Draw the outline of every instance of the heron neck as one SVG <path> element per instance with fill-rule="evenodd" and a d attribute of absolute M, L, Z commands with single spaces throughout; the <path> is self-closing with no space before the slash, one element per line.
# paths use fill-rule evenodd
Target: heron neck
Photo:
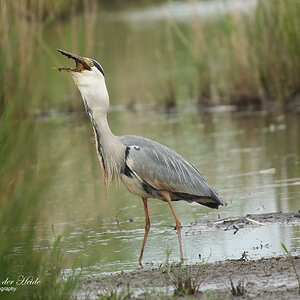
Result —
<path fill-rule="evenodd" d="M 96 142 L 96 149 L 99 156 L 100 163 L 102 164 L 103 169 L 108 186 L 113 178 L 120 176 L 124 161 L 125 146 L 121 143 L 119 138 L 112 133 L 107 120 L 107 116 L 106 112 L 99 112 L 90 113 L 89 115 L 94 129 Z"/>
<path fill-rule="evenodd" d="M 110 128 L 108 123 L 107 116 L 106 112 L 95 112 L 94 114 L 93 112 L 92 121 L 94 127 L 96 125 L 97 128 L 101 138 L 103 141 L 104 142 L 114 141 L 116 137 L 115 136 L 112 132 Z"/>

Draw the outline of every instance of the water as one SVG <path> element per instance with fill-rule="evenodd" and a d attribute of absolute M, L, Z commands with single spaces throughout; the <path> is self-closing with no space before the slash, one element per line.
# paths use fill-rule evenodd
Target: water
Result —
<path fill-rule="evenodd" d="M 183 251 L 188 263 L 196 263 L 203 259 L 211 261 L 233 258 L 239 258 L 247 250 L 251 259 L 282 254 L 281 241 L 290 249 L 300 251 L 300 227 L 275 224 L 261 227 L 241 229 L 235 236 L 231 231 L 190 227 L 193 222 L 211 220 L 233 216 L 241 216 L 249 213 L 286 212 L 299 210 L 300 178 L 290 181 L 286 179 L 299 177 L 299 119 L 296 114 L 274 116 L 236 113 L 202 114 L 195 109 L 184 107 L 171 114 L 155 111 L 145 107 L 143 111 L 112 110 L 108 118 L 114 134 L 136 134 L 151 138 L 168 146 L 177 151 L 195 165 L 226 202 L 227 206 L 214 210 L 198 205 L 191 205 L 183 201 L 174 203 L 174 207 L 183 226 Z M 49 247 L 58 235 L 62 235 L 62 246 L 65 253 L 64 264 L 67 269 L 73 266 L 83 266 L 88 274 L 132 269 L 138 267 L 137 262 L 144 232 L 144 213 L 141 199 L 129 193 L 122 185 L 113 185 L 107 193 L 104 188 L 94 146 L 92 129 L 86 118 L 80 115 L 71 118 L 67 116 L 62 124 L 39 122 L 38 126 L 45 131 L 45 140 L 41 141 L 41 152 L 45 155 L 53 155 L 52 151 L 63 152 L 64 158 L 59 168 L 55 179 L 47 195 L 48 207 L 43 223 L 36 226 L 42 232 L 35 251 L 49 251 Z M 168 205 L 156 199 L 149 199 L 151 227 L 144 254 L 144 265 L 158 265 L 166 260 L 168 250 L 171 260 L 179 261 L 179 253 L 177 235 L 173 227 L 175 223 Z"/>
<path fill-rule="evenodd" d="M 137 9 L 132 10 L 121 13 L 121 17 L 127 21 L 142 23 L 140 22 L 151 22 L 170 18 L 174 20 L 187 22 L 186 21 L 190 18 L 196 17 L 207 18 L 228 14 L 229 12 L 250 13 L 256 8 L 258 0 L 228 0 L 226 1 L 214 0 L 208 1 L 191 1 L 187 2 L 183 1 L 170 1 L 166 3 L 162 3 L 157 5 L 153 5 L 147 8 Z"/>
<path fill-rule="evenodd" d="M 196 166 L 228 205 L 216 211 L 199 205 L 191 205 L 182 201 L 174 203 L 175 210 L 183 226 L 183 251 L 188 263 L 196 263 L 203 259 L 211 261 L 229 258 L 238 258 L 247 250 L 250 258 L 282 254 L 281 241 L 290 249 L 300 252 L 300 227 L 275 224 L 262 227 L 241 229 L 235 236 L 232 231 L 190 228 L 190 223 L 234 216 L 242 216 L 249 213 L 288 212 L 300 210 L 299 193 L 300 155 L 299 117 L 295 114 L 282 114 L 223 112 L 205 115 L 195 108 L 199 78 L 199 70 L 194 58 L 193 44 L 195 40 L 193 34 L 199 35 L 197 24 L 208 18 L 221 16 L 220 24 L 203 31 L 205 43 L 209 41 L 211 56 L 210 70 L 218 74 L 220 61 L 215 59 L 215 50 L 223 47 L 218 38 L 229 25 L 222 18 L 230 11 L 252 13 L 257 5 L 256 0 L 242 1 L 225 1 L 169 2 L 162 7 L 155 5 L 145 8 L 123 12 L 97 12 L 94 20 L 91 15 L 72 17 L 72 23 L 56 24 L 47 30 L 41 49 L 48 72 L 43 80 L 38 80 L 41 90 L 45 91 L 45 106 L 55 110 L 74 108 L 83 110 L 80 97 L 68 74 L 53 72 L 52 66 L 67 63 L 53 49 L 61 48 L 98 59 L 105 69 L 107 84 L 113 106 L 109 118 L 111 129 L 116 135 L 131 134 L 140 135 L 156 140 L 175 150 Z M 43 197 L 46 201 L 42 221 L 35 226 L 38 233 L 35 251 L 49 251 L 58 235 L 62 236 L 61 245 L 64 252 L 63 268 L 83 267 L 88 274 L 136 269 L 144 231 L 144 213 L 142 201 L 128 192 L 123 185 L 114 185 L 106 192 L 96 154 L 91 127 L 85 115 L 57 113 L 50 118 L 36 120 L 36 125 L 45 135 L 39 142 L 38 156 L 42 161 L 54 156 L 60 162 L 49 190 Z M 171 260 L 179 261 L 179 251 L 173 216 L 167 204 L 152 198 L 149 203 L 151 227 L 143 259 L 145 265 L 158 265 L 166 260 L 169 251 Z M 172 92 L 176 95 L 177 111 L 170 114 L 152 108 L 156 105 L 162 105 Z M 138 110 L 124 108 L 129 104 Z"/>

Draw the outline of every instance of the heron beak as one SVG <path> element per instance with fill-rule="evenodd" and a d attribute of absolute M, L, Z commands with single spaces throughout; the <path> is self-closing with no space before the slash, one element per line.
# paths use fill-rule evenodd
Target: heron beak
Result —
<path fill-rule="evenodd" d="M 91 70 L 91 67 L 87 64 L 88 60 L 85 58 L 69 52 L 64 50 L 58 49 L 57 50 L 57 51 L 66 56 L 74 60 L 76 64 L 76 68 L 64 67 L 54 67 L 53 69 L 61 71 L 72 72 L 81 72 L 85 70 Z"/>

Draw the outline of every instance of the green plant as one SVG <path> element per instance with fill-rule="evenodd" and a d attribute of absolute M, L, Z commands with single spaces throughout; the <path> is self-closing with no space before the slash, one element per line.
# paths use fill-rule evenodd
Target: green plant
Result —
<path fill-rule="evenodd" d="M 106 291 L 106 292 L 99 295 L 99 300 L 127 300 L 131 299 L 132 293 L 130 290 L 129 283 L 127 283 L 126 289 L 118 290 L 118 288 L 112 288 Z"/>
<path fill-rule="evenodd" d="M 230 278 L 230 282 L 231 286 L 230 290 L 232 295 L 235 296 L 240 296 L 244 295 L 246 291 L 245 287 L 244 282 L 243 280 L 239 280 L 237 285 L 234 285 L 233 280 L 232 282 L 232 278 Z"/>
<path fill-rule="evenodd" d="M 38 229 L 43 216 L 47 210 L 44 196 L 55 175 L 57 165 L 61 162 L 63 155 L 57 153 L 44 159 L 39 150 L 38 144 L 43 134 L 29 116 L 15 120 L 15 110 L 18 105 L 13 98 L 0 118 L 0 174 L 1 178 L 0 185 L 0 237 L 1 241 L 0 248 L 0 281 L 8 278 L 16 289 L 15 293 L 5 292 L 5 298 L 10 299 L 67 299 L 71 298 L 81 275 L 72 274 L 65 279 L 63 275 L 63 268 L 61 263 L 63 258 L 60 246 L 60 237 L 58 237 L 51 250 L 42 252 L 36 250 L 36 241 L 41 233 Z M 22 278 L 34 279 L 34 284 L 16 284 Z"/>
<path fill-rule="evenodd" d="M 61 236 L 58 236 L 51 250 L 49 257 L 43 259 L 43 262 L 40 268 L 38 277 L 41 283 L 32 291 L 31 298 L 38 299 L 72 299 L 75 297 L 74 293 L 81 278 L 81 272 L 75 272 L 75 270 L 72 271 L 71 274 L 66 274 L 62 267 L 63 253 L 60 247 L 61 240 Z"/>
<path fill-rule="evenodd" d="M 298 287 L 299 293 L 300 295 L 300 278 L 296 268 L 296 266 L 294 258 L 291 253 L 282 242 L 281 244 L 282 248 L 283 248 L 287 255 L 292 265 L 292 267 L 294 271 L 298 282 Z"/>
<path fill-rule="evenodd" d="M 171 284 L 174 288 L 174 295 L 180 296 L 189 295 L 194 295 L 198 293 L 199 291 L 200 286 L 201 282 L 201 277 L 200 275 L 202 271 L 202 266 L 198 266 L 197 271 L 197 272 L 193 274 L 192 271 L 191 266 L 184 266 L 181 264 L 178 265 L 172 264 L 170 270 L 170 282 Z"/>

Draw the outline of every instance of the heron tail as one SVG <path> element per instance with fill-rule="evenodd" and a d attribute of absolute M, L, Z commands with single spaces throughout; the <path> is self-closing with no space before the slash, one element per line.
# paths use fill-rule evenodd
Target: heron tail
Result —
<path fill-rule="evenodd" d="M 202 197 L 202 196 L 196 199 L 193 199 L 194 202 L 198 203 L 211 208 L 216 208 L 217 210 L 220 205 L 222 205 L 223 207 L 224 203 L 223 201 L 220 197 L 215 191 L 211 190 L 211 194 L 209 197 L 205 196 Z"/>
<path fill-rule="evenodd" d="M 220 197 L 215 191 L 211 190 L 210 191 L 211 193 L 208 197 L 207 195 L 203 196 L 193 195 L 185 193 L 180 193 L 178 192 L 174 193 L 173 191 L 172 196 L 172 200 L 174 201 L 181 200 L 185 200 L 189 202 L 195 202 L 202 205 L 212 208 L 216 208 L 217 209 L 221 204 L 223 207 L 224 203 L 223 201 Z"/>

